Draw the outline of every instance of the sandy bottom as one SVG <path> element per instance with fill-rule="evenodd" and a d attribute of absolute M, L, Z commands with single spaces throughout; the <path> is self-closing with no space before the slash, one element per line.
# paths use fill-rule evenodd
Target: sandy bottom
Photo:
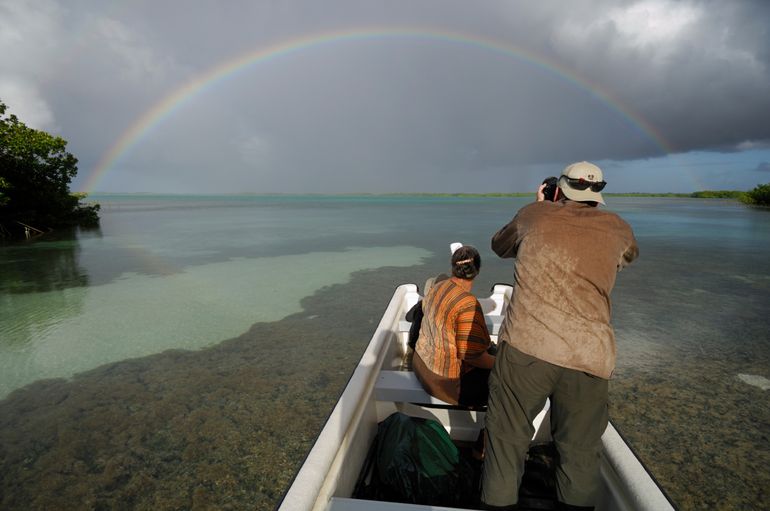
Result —
<path fill-rule="evenodd" d="M 12 390 L 42 378 L 66 378 L 111 362 L 156 354 L 169 349 L 197 349 L 211 346 L 244 332 L 255 322 L 273 322 L 302 311 L 301 299 L 335 283 L 348 283 L 353 272 L 384 266 L 409 266 L 419 263 L 429 252 L 413 247 L 360 247 L 334 252 L 313 252 L 305 254 L 255 258 L 236 258 L 218 262 L 170 269 L 162 276 L 127 273 L 111 283 L 42 292 L 0 296 L 0 399 Z"/>

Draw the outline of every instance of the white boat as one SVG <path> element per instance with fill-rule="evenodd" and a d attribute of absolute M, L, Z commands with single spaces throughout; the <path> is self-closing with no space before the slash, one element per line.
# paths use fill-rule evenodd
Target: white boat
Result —
<path fill-rule="evenodd" d="M 442 424 L 453 440 L 470 441 L 475 440 L 484 422 L 484 413 L 464 409 L 430 406 L 445 404 L 425 392 L 412 372 L 403 369 L 409 349 L 407 343 L 410 323 L 405 320 L 405 314 L 421 297 L 415 284 L 404 284 L 397 288 L 366 350 L 324 427 L 278 508 L 282 511 L 423 510 L 450 509 L 435 506 L 382 502 L 354 499 L 352 495 L 367 454 L 380 422 L 397 410 L 408 415 L 434 419 Z M 602 438 L 604 452 L 601 467 L 604 490 L 596 509 L 600 511 L 669 510 L 674 507 L 613 426 L 609 424 Z M 510 286 L 497 284 L 489 297 L 480 299 L 492 337 L 495 342 L 512 290 Z M 546 441 L 550 438 L 548 403 L 538 417 L 532 443 Z"/>

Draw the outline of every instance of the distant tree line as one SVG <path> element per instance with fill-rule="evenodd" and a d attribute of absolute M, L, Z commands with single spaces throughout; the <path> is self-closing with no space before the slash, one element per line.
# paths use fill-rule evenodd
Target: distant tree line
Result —
<path fill-rule="evenodd" d="M 723 190 L 707 190 L 688 193 L 680 192 L 655 193 L 645 192 L 604 193 L 605 196 L 614 197 L 648 197 L 681 198 L 729 199 L 738 200 L 750 205 L 763 206 L 770 206 L 770 183 L 763 185 L 759 185 L 751 191 Z M 451 197 L 461 198 L 466 197 L 533 197 L 533 192 L 495 192 L 493 193 L 394 193 L 385 195 L 402 196 Z"/>
<path fill-rule="evenodd" d="M 754 189 L 747 192 L 730 190 L 712 191 L 701 191 L 692 193 L 691 196 L 697 198 L 722 198 L 739 200 L 746 204 L 760 206 L 770 206 L 770 183 L 757 185 Z"/>
<path fill-rule="evenodd" d="M 7 106 L 0 100 L 0 238 L 22 237 L 26 234 L 44 232 L 66 226 L 94 226 L 99 224 L 99 204 L 84 204 L 80 201 L 85 198 L 85 194 L 72 194 L 68 187 L 77 173 L 77 159 L 66 150 L 67 142 L 62 138 L 28 127 L 14 115 L 6 115 Z"/>
<path fill-rule="evenodd" d="M 750 205 L 765 206 L 770 206 L 770 183 L 763 185 L 759 185 L 751 191 L 725 190 L 708 190 L 692 192 L 669 192 L 663 193 L 641 192 L 604 193 L 605 196 L 614 197 L 648 197 L 681 198 L 729 199 L 738 200 Z M 461 198 L 484 197 L 498 198 L 515 197 L 533 197 L 533 192 L 504 192 L 482 193 L 393 193 L 384 195 L 399 196 L 451 197 Z"/>
<path fill-rule="evenodd" d="M 707 190 L 694 192 L 689 195 L 694 198 L 711 198 L 734 199 L 741 200 L 743 196 L 746 192 L 731 190 Z"/>
<path fill-rule="evenodd" d="M 747 204 L 761 206 L 770 207 L 770 183 L 758 185 L 753 189 L 745 193 L 741 198 L 742 201 Z"/>

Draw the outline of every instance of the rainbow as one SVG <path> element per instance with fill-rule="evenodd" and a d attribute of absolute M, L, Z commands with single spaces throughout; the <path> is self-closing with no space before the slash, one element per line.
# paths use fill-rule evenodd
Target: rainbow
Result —
<path fill-rule="evenodd" d="M 196 96 L 228 77 L 248 67 L 291 55 L 313 47 L 362 40 L 410 39 L 466 45 L 512 57 L 532 65 L 565 80 L 572 85 L 587 92 L 629 121 L 638 130 L 666 153 L 672 152 L 669 145 L 656 129 L 643 118 L 603 89 L 599 85 L 579 76 L 573 71 L 542 56 L 522 48 L 506 43 L 474 35 L 421 27 L 406 28 L 378 27 L 316 34 L 283 42 L 267 47 L 246 52 L 207 70 L 159 100 L 148 110 L 140 116 L 124 131 L 113 145 L 104 153 L 86 179 L 83 187 L 86 192 L 93 191 L 102 177 L 114 166 L 118 160 L 141 140 L 146 132 L 163 121 Z"/>

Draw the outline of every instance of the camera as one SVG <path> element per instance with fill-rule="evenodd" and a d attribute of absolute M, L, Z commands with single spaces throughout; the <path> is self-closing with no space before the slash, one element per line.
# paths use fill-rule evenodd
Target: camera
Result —
<path fill-rule="evenodd" d="M 554 177 L 548 177 L 541 183 L 546 185 L 543 190 L 544 197 L 546 201 L 554 201 L 556 193 L 558 178 Z"/>

